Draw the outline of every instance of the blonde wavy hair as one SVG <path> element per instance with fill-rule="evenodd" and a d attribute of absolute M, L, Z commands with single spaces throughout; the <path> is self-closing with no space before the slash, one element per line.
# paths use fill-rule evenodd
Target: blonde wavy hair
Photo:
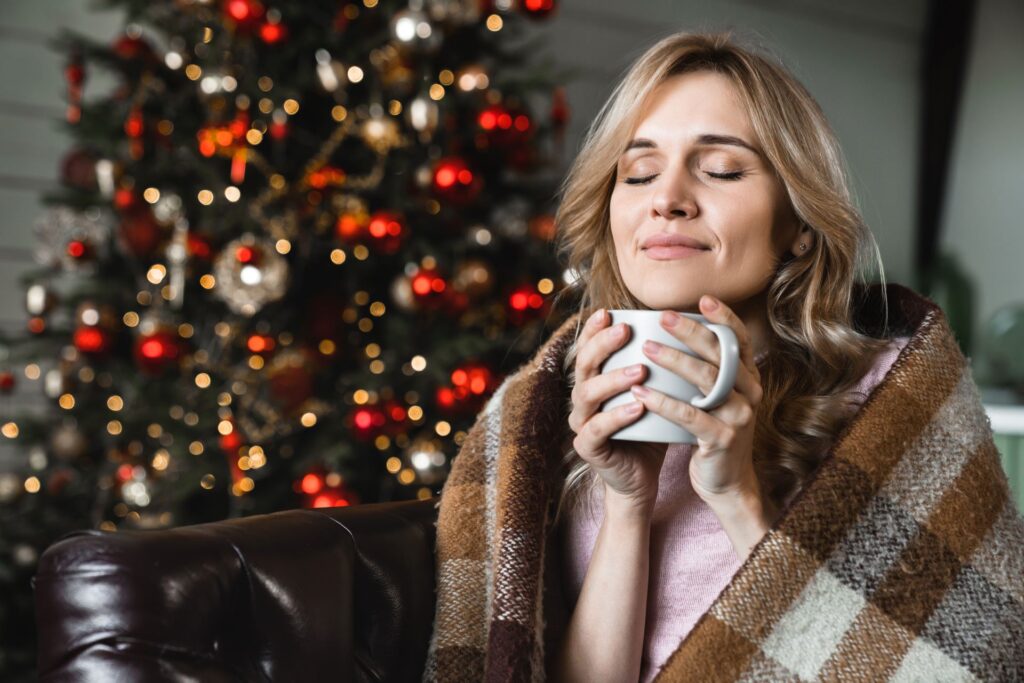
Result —
<path fill-rule="evenodd" d="M 779 262 L 767 293 L 767 316 L 773 336 L 769 352 L 759 365 L 764 396 L 756 412 L 753 463 L 763 492 L 777 511 L 785 508 L 813 473 L 830 444 L 852 414 L 849 391 L 861 379 L 886 341 L 856 330 L 852 319 L 860 268 L 876 262 L 884 289 L 884 273 L 878 248 L 851 197 L 844 156 L 824 113 L 808 91 L 776 60 L 739 45 L 729 31 L 718 33 L 676 33 L 657 42 L 632 64 L 590 126 L 582 146 L 560 188 L 556 219 L 558 256 L 576 279 L 561 294 L 579 300 L 579 322 L 563 368 L 571 390 L 581 324 L 598 308 L 648 309 L 629 291 L 620 275 L 610 228 L 609 207 L 619 157 L 640 122 L 645 104 L 656 87 L 674 75 L 707 70 L 727 76 L 739 94 L 765 157 L 781 181 L 797 217 L 814 232 L 811 249 L 797 258 L 789 254 Z M 565 477 L 555 517 L 557 523 L 566 504 L 577 505 L 600 479 L 570 445 L 575 434 L 567 426 L 562 446 Z"/>

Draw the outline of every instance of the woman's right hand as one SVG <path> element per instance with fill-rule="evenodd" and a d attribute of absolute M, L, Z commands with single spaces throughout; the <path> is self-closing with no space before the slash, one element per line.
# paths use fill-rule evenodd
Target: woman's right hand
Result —
<path fill-rule="evenodd" d="M 608 313 L 602 308 L 589 318 L 577 343 L 574 386 L 571 396 L 573 407 L 568 420 L 570 427 L 576 435 L 573 442 L 574 449 L 601 477 L 605 485 L 606 506 L 613 499 L 631 509 L 647 514 L 651 512 L 657 497 L 659 477 L 668 444 L 661 443 L 609 440 L 611 435 L 640 418 L 645 408 L 638 400 L 607 411 L 598 411 L 603 402 L 645 380 L 648 372 L 647 366 L 635 365 L 601 374 L 600 365 L 627 341 L 630 331 L 625 322 L 610 327 Z M 637 375 L 626 374 L 632 367 L 640 369 Z"/>

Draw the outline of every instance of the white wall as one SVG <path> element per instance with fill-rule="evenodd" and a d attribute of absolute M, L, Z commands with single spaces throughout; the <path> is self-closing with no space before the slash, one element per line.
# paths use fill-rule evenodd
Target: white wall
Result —
<path fill-rule="evenodd" d="M 49 43 L 65 26 L 104 40 L 114 40 L 121 25 L 118 12 L 94 10 L 92 0 L 23 0 L 4 4 L 4 11 L 0 18 L 0 329 L 11 330 L 23 329 L 25 324 L 24 291 L 18 280 L 21 274 L 35 267 L 31 257 L 35 246 L 33 225 L 44 209 L 38 198 L 41 191 L 56 184 L 61 160 L 73 141 L 59 126 L 64 117 L 66 84 L 63 73 L 65 63 L 63 56 L 51 49 Z M 95 72 L 86 74 L 86 91 L 107 85 L 111 80 Z"/>
<path fill-rule="evenodd" d="M 943 226 L 942 248 L 954 253 L 976 285 L 975 340 L 983 324 L 995 310 L 1012 302 L 1024 306 L 1024 4 L 1017 0 L 980 0 L 959 127 L 954 145 L 948 202 Z"/>

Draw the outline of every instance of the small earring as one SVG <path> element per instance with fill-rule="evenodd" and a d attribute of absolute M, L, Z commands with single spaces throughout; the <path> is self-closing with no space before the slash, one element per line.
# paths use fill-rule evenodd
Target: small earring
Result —
<path fill-rule="evenodd" d="M 802 251 L 806 251 L 807 247 L 807 244 L 805 243 L 801 243 L 800 246 L 800 250 Z"/>

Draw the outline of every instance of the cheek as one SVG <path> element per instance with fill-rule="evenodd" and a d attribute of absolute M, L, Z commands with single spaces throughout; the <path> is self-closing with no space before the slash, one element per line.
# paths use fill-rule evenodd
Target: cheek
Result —
<path fill-rule="evenodd" d="M 609 218 L 611 230 L 616 249 L 619 253 L 627 247 L 633 229 L 628 206 L 617 193 L 613 193 L 610 199 L 609 208 Z"/>

